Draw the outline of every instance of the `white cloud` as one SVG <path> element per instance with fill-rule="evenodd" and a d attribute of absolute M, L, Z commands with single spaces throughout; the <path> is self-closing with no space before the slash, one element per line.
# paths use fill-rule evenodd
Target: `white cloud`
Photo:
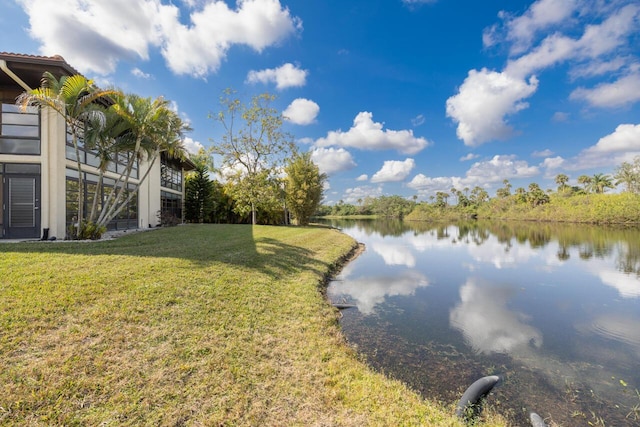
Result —
<path fill-rule="evenodd" d="M 501 182 L 505 179 L 518 178 L 527 178 L 539 175 L 540 172 L 537 166 L 529 166 L 526 161 L 516 160 L 516 156 L 512 155 L 497 155 L 488 161 L 474 163 L 471 168 L 467 171 L 465 179 L 463 180 L 466 185 L 479 185 L 497 182 Z"/>
<path fill-rule="evenodd" d="M 586 78 L 603 75 L 611 72 L 615 72 L 623 68 L 627 65 L 628 61 L 632 61 L 632 58 L 618 57 L 608 61 L 600 61 L 598 60 L 574 67 L 570 72 L 571 79 Z"/>
<path fill-rule="evenodd" d="M 368 176 L 367 174 L 363 174 L 359 176 L 356 179 L 356 181 L 363 182 L 361 181 L 366 181 L 368 180 Z"/>
<path fill-rule="evenodd" d="M 494 24 L 490 27 L 484 29 L 482 36 L 483 46 L 486 47 L 490 47 L 496 45 L 499 41 L 498 26 Z"/>
<path fill-rule="evenodd" d="M 616 128 L 614 132 L 599 139 L 596 144 L 582 151 L 574 158 L 566 162 L 565 167 L 569 170 L 577 170 L 594 168 L 599 167 L 612 167 L 620 165 L 623 162 L 632 162 L 635 156 L 640 155 L 640 124 L 636 125 L 630 124 L 621 124 Z"/>
<path fill-rule="evenodd" d="M 148 79 L 152 78 L 152 75 L 148 73 L 144 73 L 143 71 L 136 67 L 131 70 L 131 74 L 139 78 Z"/>
<path fill-rule="evenodd" d="M 638 26 L 637 22 L 640 12 L 640 6 L 637 4 L 628 4 L 618 10 L 598 25 L 588 25 L 582 37 L 577 43 L 579 50 L 577 54 L 584 57 L 592 58 L 596 58 L 604 54 L 611 52 L 627 43 L 627 36 L 632 33 L 637 31 Z"/>
<path fill-rule="evenodd" d="M 507 39 L 513 42 L 511 49 L 512 54 L 523 52 L 530 47 L 537 33 L 554 25 L 565 22 L 571 15 L 577 7 L 577 0 L 538 0 L 532 4 L 524 14 L 518 17 L 508 20 L 506 24 L 508 32 Z"/>
<path fill-rule="evenodd" d="M 366 150 L 388 150 L 393 149 L 404 154 L 415 154 L 429 145 L 429 141 L 422 137 L 418 138 L 414 136 L 412 130 L 395 130 L 383 129 L 383 124 L 374 122 L 372 118 L 372 113 L 368 112 L 361 112 L 355 117 L 352 128 L 345 132 L 340 130 L 336 131 L 330 131 L 326 137 L 317 139 L 315 145 L 319 147 L 334 146 L 351 147 Z"/>
<path fill-rule="evenodd" d="M 627 43 L 627 36 L 637 28 L 635 22 L 640 12 L 640 7 L 633 5 L 627 5 L 616 12 L 599 24 L 586 26 L 582 37 L 578 39 L 573 39 L 559 33 L 554 34 L 544 39 L 536 49 L 514 60 L 508 62 L 505 72 L 517 77 L 523 77 L 570 59 L 587 60 L 596 60 L 601 56 L 611 52 Z"/>
<path fill-rule="evenodd" d="M 299 125 L 306 125 L 314 123 L 320 109 L 318 104 L 310 100 L 303 98 L 298 98 L 293 101 L 282 113 L 285 119 L 286 120 Z"/>
<path fill-rule="evenodd" d="M 529 178 L 540 174 L 540 169 L 536 166 L 530 166 L 526 161 L 518 160 L 515 155 L 496 155 L 491 160 L 474 163 L 466 173 L 464 177 L 438 177 L 434 178 L 421 174 L 416 175 L 406 186 L 417 191 L 421 197 L 426 197 L 434 194 L 438 191 L 450 192 L 451 188 L 462 189 L 466 187 L 472 188 L 476 186 L 488 187 L 492 183 L 500 183 L 505 179 L 520 179 Z"/>
<path fill-rule="evenodd" d="M 403 161 L 385 161 L 382 168 L 372 176 L 371 181 L 372 183 L 395 182 L 403 181 L 415 167 L 415 161 L 411 157 Z"/>
<path fill-rule="evenodd" d="M 198 153 L 199 150 L 204 148 L 204 147 L 199 141 L 195 141 L 191 138 L 186 136 L 183 140 L 183 145 L 187 152 L 194 154 Z"/>
<path fill-rule="evenodd" d="M 446 115 L 458 123 L 457 136 L 468 146 L 477 146 L 488 141 L 505 139 L 513 134 L 513 129 L 506 123 L 505 116 L 519 111 L 529 106 L 522 100 L 532 95 L 537 90 L 538 82 L 535 77 L 531 77 L 528 82 L 522 79 L 514 78 L 508 74 L 483 69 L 479 71 L 471 70 L 459 90 L 458 94 L 449 98 L 446 103 Z"/>
<path fill-rule="evenodd" d="M 405 5 L 412 6 L 426 4 L 432 4 L 437 2 L 439 0 L 402 0 L 402 1 Z"/>
<path fill-rule="evenodd" d="M 535 151 L 530 155 L 533 157 L 548 157 L 553 155 L 555 153 L 551 150 L 549 149 L 545 149 L 540 151 Z"/>
<path fill-rule="evenodd" d="M 546 158 L 545 158 L 541 165 L 541 166 L 549 171 L 550 170 L 556 170 L 564 166 L 565 164 L 565 160 L 561 156 L 557 156 L 557 157 L 550 158 L 552 157 Z"/>
<path fill-rule="evenodd" d="M 469 161 L 477 158 L 481 156 L 477 155 L 479 154 L 469 153 L 468 154 L 460 158 L 459 160 L 464 162 L 465 161 Z"/>
<path fill-rule="evenodd" d="M 613 133 L 601 138 L 595 146 L 589 148 L 588 151 L 597 153 L 636 151 L 640 150 L 640 124 L 636 125 L 630 124 L 622 124 L 617 127 Z"/>
<path fill-rule="evenodd" d="M 545 39 L 536 49 L 514 60 L 509 60 L 504 71 L 515 78 L 522 78 L 566 60 L 576 53 L 576 44 L 574 40 L 560 34 L 553 34 Z"/>
<path fill-rule="evenodd" d="M 258 71 L 252 70 L 248 72 L 247 81 L 250 83 L 275 83 L 277 88 L 281 90 L 290 87 L 300 87 L 305 85 L 308 72 L 307 70 L 303 70 L 290 63 L 287 63 L 275 69 L 267 69 Z"/>
<path fill-rule="evenodd" d="M 230 9 L 223 0 L 211 1 L 189 14 L 187 25 L 180 23 L 179 8 L 172 4 L 163 4 L 157 0 L 61 0 L 54 2 L 47 0 L 18 0 L 29 17 L 31 36 L 41 43 L 40 52 L 44 55 L 60 54 L 71 64 L 82 72 L 92 72 L 105 75 L 113 72 L 120 60 L 149 59 L 149 47 L 159 47 L 169 67 L 175 74 L 188 74 L 201 77 L 217 70 L 230 47 L 237 44 L 246 45 L 258 52 L 269 46 L 274 45 L 300 28 L 302 23 L 276 0 L 251 0 L 239 1 L 235 10 Z M 199 2 L 192 2 L 193 7 L 199 7 Z"/>
<path fill-rule="evenodd" d="M 311 159 L 318 165 L 320 172 L 329 175 L 354 168 L 356 165 L 350 153 L 342 148 L 325 148 L 322 147 L 318 148 L 314 148 L 311 152 Z"/>
<path fill-rule="evenodd" d="M 467 146 L 476 146 L 488 141 L 507 138 L 513 134 L 513 130 L 507 123 L 505 117 L 529 106 L 524 100 L 536 92 L 538 84 L 536 73 L 564 62 L 572 61 L 579 66 L 583 74 L 604 73 L 606 69 L 621 68 L 618 52 L 633 40 L 629 35 L 637 31 L 640 14 L 640 5 L 630 4 L 619 7 L 620 3 L 601 7 L 592 8 L 569 0 L 538 0 L 520 17 L 514 18 L 503 12 L 499 15 L 506 20 L 507 35 L 503 39 L 512 42 L 512 54 L 520 54 L 534 44 L 539 32 L 561 24 L 571 27 L 572 34 L 582 32 L 581 37 L 573 38 L 557 31 L 546 37 L 531 50 L 508 61 L 502 72 L 483 70 L 471 70 L 456 95 L 447 100 L 447 115 L 458 123 L 457 135 Z M 619 106 L 640 100 L 637 89 L 638 83 L 631 66 L 630 74 L 613 84 L 600 86 L 593 90 L 581 88 L 572 97 L 583 99 L 600 106 Z M 495 26 L 486 30 L 483 38 L 486 46 L 490 46 L 500 41 L 499 28 Z M 586 14 L 581 21 L 568 19 L 577 9 L 581 5 L 580 13 Z M 633 60 L 622 58 L 622 64 L 628 64 Z M 609 67 L 601 66 L 605 60 L 609 61 Z M 599 22 L 596 24 L 583 24 L 583 22 Z M 578 21 L 583 28 L 576 27 Z"/>
<path fill-rule="evenodd" d="M 418 191 L 422 196 L 440 191 L 448 192 L 454 187 L 459 188 L 461 185 L 461 179 L 458 177 L 438 177 L 434 178 L 428 177 L 423 174 L 417 174 L 406 186 L 417 191 Z"/>
<path fill-rule="evenodd" d="M 314 143 L 314 139 L 309 137 L 302 137 L 297 140 L 298 143 L 309 145 Z"/>
<path fill-rule="evenodd" d="M 569 113 L 563 112 L 555 112 L 552 117 L 551 119 L 553 122 L 560 123 L 568 121 L 570 116 Z"/>
<path fill-rule="evenodd" d="M 592 89 L 587 89 L 582 87 L 575 90 L 570 94 L 570 99 L 575 100 L 585 100 L 591 105 L 597 107 L 618 107 L 634 103 L 640 101 L 640 73 L 635 73 L 622 77 L 613 83 L 603 83 Z"/>
<path fill-rule="evenodd" d="M 426 120 L 423 114 L 419 114 L 418 116 L 414 117 L 411 121 L 413 127 L 417 127 L 420 126 L 425 123 L 425 119 Z"/>
<path fill-rule="evenodd" d="M 382 195 L 382 186 L 361 186 L 359 187 L 349 188 L 345 190 L 342 198 L 344 202 L 352 204 L 357 204 L 359 200 L 363 200 L 369 197 L 376 198 Z"/>

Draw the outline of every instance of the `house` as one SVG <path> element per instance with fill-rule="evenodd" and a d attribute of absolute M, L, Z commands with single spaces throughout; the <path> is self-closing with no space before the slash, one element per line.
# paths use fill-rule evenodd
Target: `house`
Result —
<path fill-rule="evenodd" d="M 77 212 L 78 169 L 73 148 L 68 140 L 65 122 L 54 110 L 32 108 L 22 113 L 15 104 L 16 98 L 24 92 L 39 87 L 43 73 L 47 70 L 57 77 L 79 73 L 60 56 L 46 57 L 0 52 L 0 101 L 1 105 L 0 128 L 0 202 L 2 209 L 0 213 L 0 239 L 14 239 L 65 238 L 68 228 L 75 220 L 74 216 Z M 184 181 L 184 172 L 195 168 L 191 162 L 172 159 L 163 156 L 161 161 L 152 165 L 147 178 L 140 184 L 139 178 L 144 176 L 150 165 L 143 160 L 136 165 L 130 183 L 130 190 L 138 192 L 128 205 L 108 226 L 108 230 L 157 227 L 160 223 L 160 213 L 164 216 L 174 216 L 181 222 L 183 217 Z M 97 159 L 91 151 L 81 150 L 86 195 L 92 194 L 98 181 Z M 105 174 L 103 187 L 113 185 L 125 162 L 113 162 Z M 126 160 L 126 153 L 121 153 L 119 159 Z"/>

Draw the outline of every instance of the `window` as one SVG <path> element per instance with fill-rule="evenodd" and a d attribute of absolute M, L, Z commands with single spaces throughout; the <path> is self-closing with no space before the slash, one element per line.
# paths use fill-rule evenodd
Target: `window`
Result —
<path fill-rule="evenodd" d="M 132 191 L 136 193 L 116 217 L 107 226 L 108 230 L 130 229 L 138 227 L 138 203 L 137 186 L 130 183 L 124 197 L 127 198 Z M 77 221 L 78 207 L 78 182 L 77 171 L 70 169 L 66 169 L 66 218 L 67 226 Z M 85 219 L 92 208 L 95 192 L 98 185 L 98 178 L 96 175 L 85 173 L 83 178 L 84 188 L 84 205 Z M 100 213 L 110 193 L 114 190 L 115 180 L 104 178 L 103 183 L 98 192 L 97 212 Z"/>
<path fill-rule="evenodd" d="M 81 163 L 98 168 L 100 163 L 100 160 L 96 151 L 92 150 L 87 150 L 84 144 L 84 137 L 82 129 L 80 128 L 78 138 L 78 149 Z M 130 158 L 132 158 L 132 153 L 115 153 L 112 157 L 116 162 L 110 162 L 107 166 L 107 171 L 119 174 L 124 174 Z M 76 154 L 71 133 L 67 127 L 66 146 L 66 158 L 70 160 L 77 161 Z M 138 178 L 138 160 L 134 159 L 130 177 L 136 179 Z"/>
<path fill-rule="evenodd" d="M 182 195 L 165 191 L 161 191 L 161 217 L 163 222 L 170 218 L 174 218 L 177 223 L 182 221 Z"/>
<path fill-rule="evenodd" d="M 161 186 L 167 188 L 179 191 L 182 191 L 182 170 L 180 166 L 176 161 L 172 162 L 168 160 L 163 157 L 161 165 Z"/>
<path fill-rule="evenodd" d="M 17 105 L 5 103 L 1 103 L 0 126 L 0 154 L 15 154 L 40 155 L 40 119 L 39 110 L 35 107 L 28 107 L 26 112 L 21 112 Z"/>

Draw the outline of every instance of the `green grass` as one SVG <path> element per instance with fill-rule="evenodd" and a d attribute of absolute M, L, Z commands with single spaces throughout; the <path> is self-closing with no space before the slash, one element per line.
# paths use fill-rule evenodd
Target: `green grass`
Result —
<path fill-rule="evenodd" d="M 343 341 L 335 311 L 323 296 L 322 280 L 355 245 L 351 239 L 335 230 L 319 227 L 273 227 L 234 225 L 192 225 L 129 235 L 110 241 L 90 243 L 76 242 L 0 244 L 0 425 L 158 425 L 299 426 L 459 425 L 451 410 L 424 400 L 401 384 L 367 368 Z"/>

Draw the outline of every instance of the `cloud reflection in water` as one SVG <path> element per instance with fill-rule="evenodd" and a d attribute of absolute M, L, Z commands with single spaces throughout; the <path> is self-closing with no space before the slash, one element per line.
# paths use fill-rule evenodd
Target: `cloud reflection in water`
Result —
<path fill-rule="evenodd" d="M 366 315 L 374 314 L 376 305 L 384 302 L 387 297 L 396 296 L 406 296 L 413 295 L 418 288 L 429 286 L 428 278 L 416 271 L 409 270 L 395 276 L 361 277 L 351 280 L 343 274 L 343 282 L 334 287 L 335 294 L 339 296 L 348 296 L 354 300 L 360 312 Z"/>
<path fill-rule="evenodd" d="M 461 302 L 450 311 L 450 323 L 452 327 L 461 331 L 469 344 L 479 353 L 511 353 L 516 347 L 531 344 L 539 348 L 542 344 L 542 333 L 537 329 L 523 322 L 527 320 L 524 314 L 515 312 L 508 309 L 507 302 L 513 294 L 513 289 L 503 286 L 497 286 L 481 282 L 471 277 L 460 289 Z"/>
<path fill-rule="evenodd" d="M 415 257 L 410 249 L 404 245 L 376 242 L 371 245 L 372 250 L 382 257 L 386 265 L 399 265 L 413 268 L 416 264 L 416 260 Z"/>

